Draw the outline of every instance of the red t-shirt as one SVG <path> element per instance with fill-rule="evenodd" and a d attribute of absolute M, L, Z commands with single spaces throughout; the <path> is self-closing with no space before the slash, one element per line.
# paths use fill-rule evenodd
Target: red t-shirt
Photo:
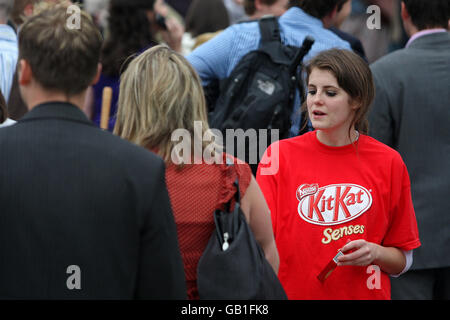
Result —
<path fill-rule="evenodd" d="M 397 152 L 372 138 L 361 134 L 356 146 L 330 147 L 318 142 L 315 131 L 301 136 L 276 142 L 267 149 L 258 169 L 257 181 L 263 192 L 270 209 L 275 238 L 280 257 L 279 277 L 290 299 L 390 299 L 390 283 L 389 276 L 378 268 L 351 266 L 338 266 L 323 283 L 316 278 L 329 262 L 348 241 L 362 239 L 389 247 L 396 247 L 403 250 L 410 250 L 420 246 L 416 221 L 411 197 L 409 176 L 405 165 Z M 262 175 L 262 170 L 271 166 L 279 169 L 271 175 Z"/>

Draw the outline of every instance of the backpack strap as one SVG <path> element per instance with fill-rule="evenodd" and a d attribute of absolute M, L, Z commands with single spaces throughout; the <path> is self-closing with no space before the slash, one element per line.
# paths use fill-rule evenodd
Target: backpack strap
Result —
<path fill-rule="evenodd" d="M 259 20 L 259 26 L 261 34 L 261 41 L 265 43 L 268 42 L 281 42 L 280 30 L 279 27 L 278 20 L 276 17 L 272 16 L 266 16 L 268 17 L 264 17 Z"/>

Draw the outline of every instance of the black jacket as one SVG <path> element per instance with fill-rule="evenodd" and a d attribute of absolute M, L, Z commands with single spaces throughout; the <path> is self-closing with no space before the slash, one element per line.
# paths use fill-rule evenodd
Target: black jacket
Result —
<path fill-rule="evenodd" d="M 183 267 L 179 251 L 174 220 L 165 183 L 165 170 L 163 161 L 154 154 L 95 127 L 78 108 L 70 104 L 57 102 L 43 104 L 32 109 L 14 126 L 0 129 L 0 298 L 49 299 L 131 299 L 136 298 L 159 299 L 182 299 L 186 297 L 186 292 Z"/>

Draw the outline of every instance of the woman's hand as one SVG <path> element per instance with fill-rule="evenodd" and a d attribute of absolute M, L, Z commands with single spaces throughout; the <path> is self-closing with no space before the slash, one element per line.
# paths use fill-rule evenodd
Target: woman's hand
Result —
<path fill-rule="evenodd" d="M 344 254 L 338 258 L 338 266 L 366 266 L 374 264 L 379 266 L 383 272 L 393 275 L 401 273 L 404 269 L 406 265 L 406 258 L 404 253 L 400 249 L 393 247 L 386 247 L 361 239 L 348 242 L 341 250 Z"/>
<path fill-rule="evenodd" d="M 355 266 L 367 266 L 373 264 L 374 261 L 379 259 L 380 253 L 380 246 L 374 243 L 370 242 L 360 239 L 348 243 L 340 250 L 345 254 L 338 258 L 338 266 L 352 265 Z M 345 253 L 350 251 L 350 253 Z"/>
<path fill-rule="evenodd" d="M 168 46 L 179 53 L 181 53 L 182 49 L 182 39 L 184 32 L 184 28 L 174 17 L 170 17 L 165 20 L 167 21 L 166 22 L 167 30 L 162 30 L 161 33 L 163 39 L 167 44 Z"/>

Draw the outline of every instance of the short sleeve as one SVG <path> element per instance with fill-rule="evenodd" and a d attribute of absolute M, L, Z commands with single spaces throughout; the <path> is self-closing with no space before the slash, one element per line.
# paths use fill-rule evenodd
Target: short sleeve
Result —
<path fill-rule="evenodd" d="M 383 240 L 383 246 L 395 247 L 406 251 L 414 249 L 420 246 L 420 243 L 416 218 L 411 195 L 411 189 L 409 175 L 406 166 L 401 159 L 399 154 L 392 167 L 391 203 L 390 204 L 390 226 Z"/>
<path fill-rule="evenodd" d="M 249 185 L 250 185 L 252 173 L 250 168 L 248 164 L 228 154 L 224 155 L 229 160 L 225 159 L 224 163 L 221 167 L 222 169 L 223 185 L 219 199 L 218 207 L 221 207 L 225 204 L 232 200 L 235 194 L 236 190 L 234 183 L 237 177 L 239 183 L 240 197 L 243 198 Z M 232 161 L 233 165 L 228 165 L 230 160 Z"/>

